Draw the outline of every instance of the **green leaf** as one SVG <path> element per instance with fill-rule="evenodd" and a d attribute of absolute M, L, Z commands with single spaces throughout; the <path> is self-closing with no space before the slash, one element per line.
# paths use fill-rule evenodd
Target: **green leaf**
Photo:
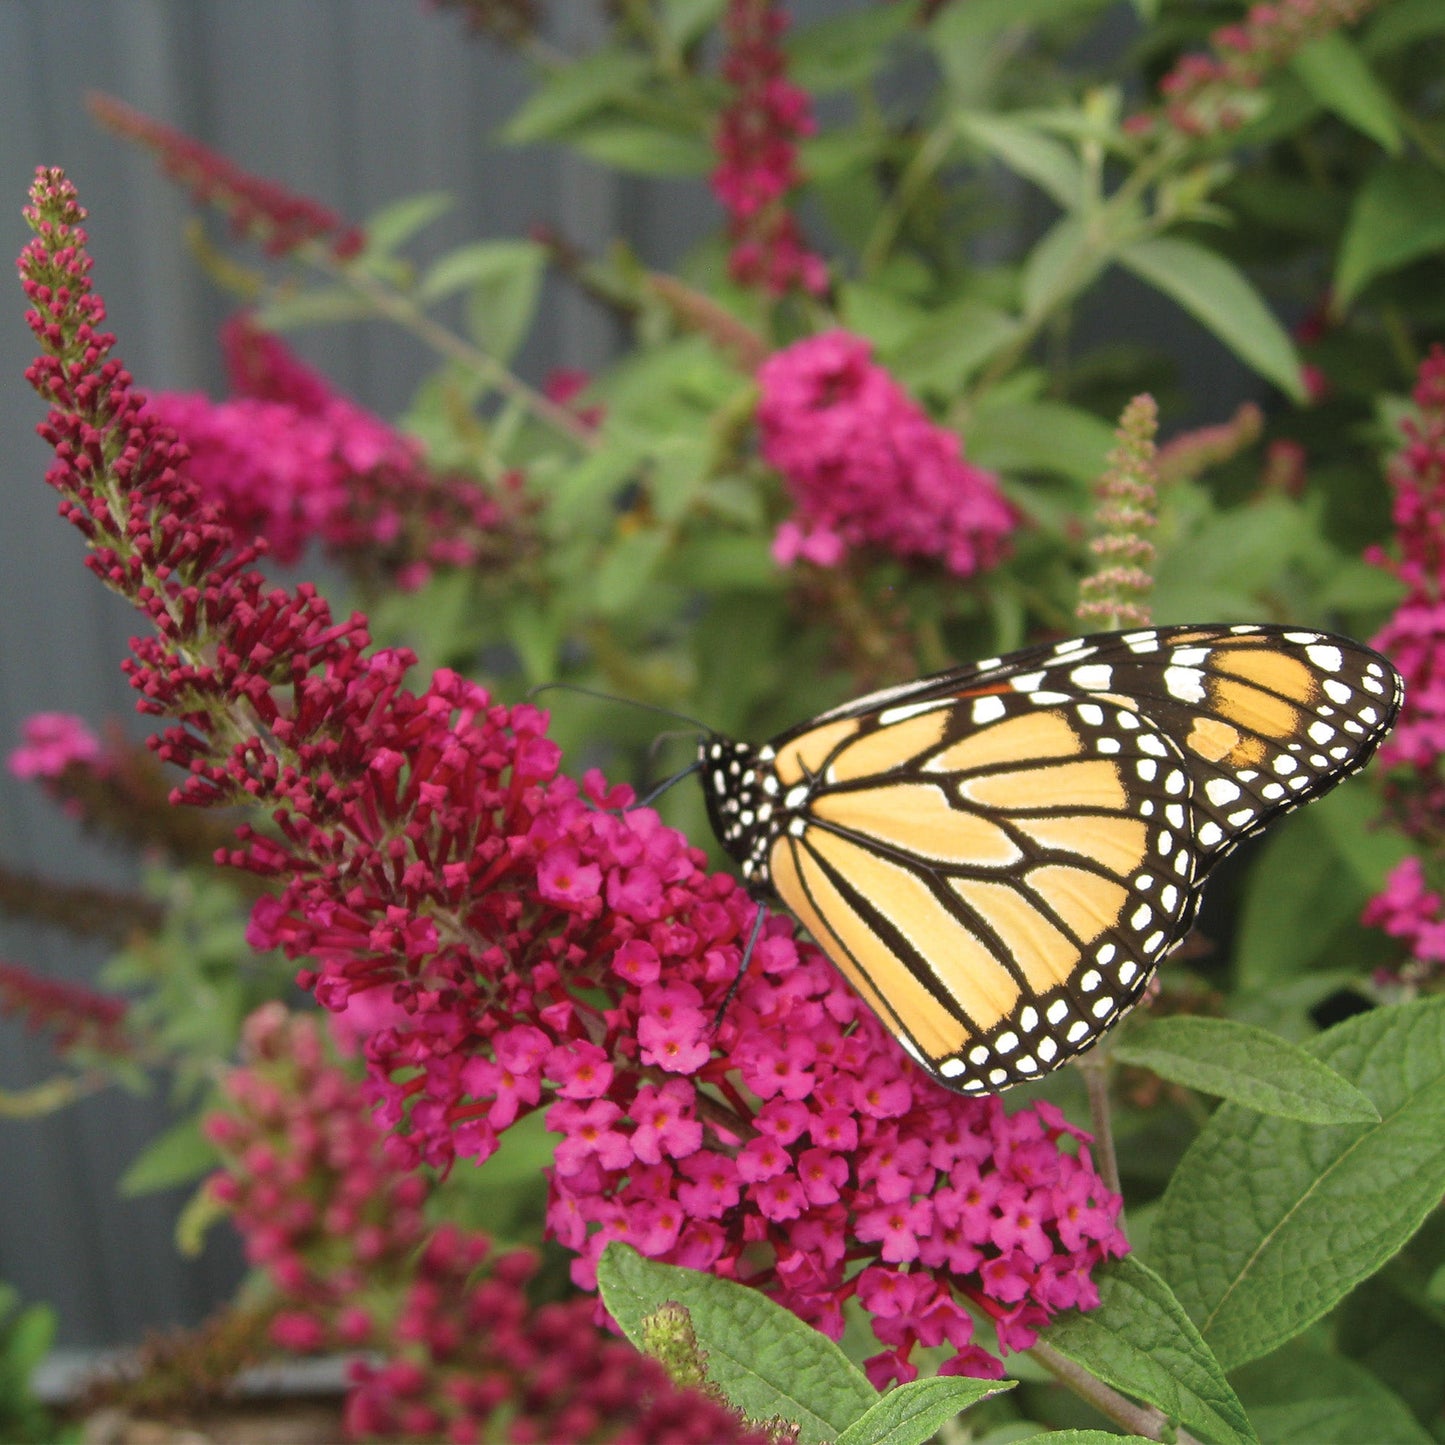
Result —
<path fill-rule="evenodd" d="M 661 0 L 658 19 L 669 41 L 676 47 L 684 47 L 692 43 L 712 24 L 720 18 L 726 7 L 727 0 Z"/>
<path fill-rule="evenodd" d="M 1021 298 L 1026 319 L 1035 320 L 1079 293 L 1104 269 L 1104 258 L 1090 242 L 1083 220 L 1073 215 L 1065 215 L 1037 243 L 1024 261 L 1021 284 Z"/>
<path fill-rule="evenodd" d="M 754 1420 L 780 1415 L 799 1424 L 801 1445 L 833 1441 L 880 1399 L 877 1393 L 837 1345 L 759 1292 L 704 1273 L 650 1262 L 629 1247 L 614 1241 L 607 1246 L 598 1265 L 598 1286 L 607 1309 L 635 1345 L 641 1341 L 641 1320 L 666 1302 L 675 1301 L 688 1309 L 700 1346 L 707 1354 L 707 1374 L 733 1405 Z"/>
<path fill-rule="evenodd" d="M 266 330 L 286 330 L 321 324 L 331 324 L 370 318 L 373 314 L 371 304 L 351 290 L 341 286 L 309 289 L 271 299 L 257 308 L 257 325 Z"/>
<path fill-rule="evenodd" d="M 909 389 L 930 391 L 941 397 L 953 397 L 975 372 L 1018 335 L 1019 321 L 1009 313 L 968 296 L 944 305 L 887 352 L 890 368 Z"/>
<path fill-rule="evenodd" d="M 1030 1445 L 1158 1445 L 1151 1438 L 1134 1435 L 1122 1435 L 1110 1431 L 1087 1429 L 1069 1429 L 1035 1434 L 1022 1437 Z"/>
<path fill-rule="evenodd" d="M 1319 1127 L 1258 1115 L 1229 1102 L 1219 1107 L 1189 1150 L 1170 1182 L 1150 1238 L 1153 1259 L 1226 1369 L 1258 1359 L 1300 1333 L 1399 1250 L 1439 1202 L 1445 1187 L 1445 997 L 1373 1010 L 1343 1023 L 1310 1043 L 1309 1051 L 1362 1090 L 1380 1111 L 1381 1123 Z"/>
<path fill-rule="evenodd" d="M 1371 281 L 1445 248 L 1445 178 L 1426 164 L 1408 160 L 1387 162 L 1377 168 L 1356 194 L 1341 244 L 1333 286 L 1336 307 L 1343 311 Z"/>
<path fill-rule="evenodd" d="M 1229 1019 L 1179 1016 L 1142 1021 L 1114 1046 L 1117 1060 L 1150 1069 L 1165 1079 L 1232 1101 L 1257 1112 L 1319 1124 L 1378 1121 L 1379 1115 L 1367 1097 L 1305 1050 L 1261 1029 Z"/>
<path fill-rule="evenodd" d="M 1398 121 L 1398 109 L 1392 95 L 1379 81 L 1357 47 L 1338 30 L 1310 42 L 1294 56 L 1290 66 L 1313 97 L 1324 107 L 1393 154 L 1398 154 L 1402 145 Z"/>
<path fill-rule="evenodd" d="M 1262 1437 L 1273 1445 L 1358 1445 L 1364 1441 L 1388 1441 L 1392 1445 L 1430 1445 L 1436 1438 L 1423 1428 L 1401 1399 L 1357 1362 L 1303 1340 L 1235 1372 L 1234 1383 Z"/>
<path fill-rule="evenodd" d="M 1235 945 L 1234 966 L 1237 980 L 1243 987 L 1253 988 L 1295 977 L 1323 957 L 1338 934 L 1357 919 L 1366 895 L 1351 870 L 1331 846 L 1313 809 L 1286 820 L 1261 847 L 1250 872 Z"/>
<path fill-rule="evenodd" d="M 1059 402 L 1028 402 L 985 406 L 974 417 L 964 444 L 967 457 L 980 465 L 1007 472 L 1044 471 L 1088 482 L 1097 477 L 1114 442 L 1113 430 L 1092 414 Z"/>
<path fill-rule="evenodd" d="M 467 313 L 470 331 L 489 354 L 506 363 L 525 338 L 534 317 L 545 265 L 545 252 L 533 242 L 508 240 L 472 244 L 441 258 L 424 279 L 419 292 L 428 302 L 459 288 L 468 290 Z"/>
<path fill-rule="evenodd" d="M 1299 360 L 1289 336 L 1246 276 L 1231 262 L 1192 242 L 1168 236 L 1132 242 L 1118 253 L 1119 262 L 1150 285 L 1175 300 L 1250 366 L 1298 401 L 1305 400 Z"/>
<path fill-rule="evenodd" d="M 1112 1386 L 1158 1407 L 1170 1418 L 1222 1445 L 1257 1445 L 1258 1438 L 1221 1367 L 1165 1281 L 1133 1256 L 1114 1262 L 1094 1276 L 1102 1298 L 1098 1310 L 1070 1312 L 1054 1323 L 1042 1336 L 1049 1345 Z"/>
<path fill-rule="evenodd" d="M 451 209 L 455 198 L 446 192 L 429 192 L 401 199 L 381 209 L 366 219 L 364 230 L 367 254 L 371 257 L 390 255 L 433 221 Z"/>
<path fill-rule="evenodd" d="M 1445 33 L 1445 8 L 1436 0 L 1394 0 L 1372 18 L 1361 40 L 1361 47 L 1368 58 L 1378 59 L 1410 46 Z"/>
<path fill-rule="evenodd" d="M 715 162 L 712 148 L 706 136 L 639 122 L 617 120 L 594 123 L 570 136 L 571 143 L 591 159 L 623 171 L 652 176 L 692 176 L 705 174 Z"/>
<path fill-rule="evenodd" d="M 651 60 L 633 51 L 606 48 L 557 69 L 537 88 L 501 131 L 503 139 L 516 145 L 560 136 L 571 126 L 615 102 L 632 97 L 652 72 Z"/>
<path fill-rule="evenodd" d="M 677 521 L 690 509 L 705 483 L 715 449 L 706 434 L 684 434 L 680 428 L 671 435 L 663 438 L 654 449 L 652 464 L 648 472 L 648 492 L 656 517 L 665 524 Z"/>
<path fill-rule="evenodd" d="M 889 58 L 888 45 L 913 23 L 909 5 L 874 6 L 800 27 L 785 40 L 791 81 L 813 94 L 827 94 L 849 89 L 867 81 Z"/>
<path fill-rule="evenodd" d="M 616 510 L 618 499 L 624 487 L 635 479 L 640 462 L 641 451 L 618 436 L 615 419 L 610 416 L 604 426 L 604 445 L 564 470 L 556 480 L 545 515 L 556 536 L 596 535 L 606 527 Z"/>
<path fill-rule="evenodd" d="M 431 303 L 453 293 L 484 283 L 493 283 L 529 271 L 539 270 L 545 263 L 545 253 L 534 243 L 525 241 L 500 240 L 471 243 L 445 253 L 423 274 L 416 288 L 416 298 L 424 303 Z"/>
<path fill-rule="evenodd" d="M 592 584 L 594 605 L 605 616 L 617 617 L 629 609 L 651 581 L 670 540 L 670 532 L 660 528 L 640 528 L 619 536 L 605 554 Z"/>
<path fill-rule="evenodd" d="M 134 1197 L 192 1182 L 217 1166 L 219 1157 L 214 1147 L 202 1132 L 199 1118 L 187 1118 L 170 1127 L 150 1143 L 125 1171 L 119 1182 L 119 1191 L 125 1197 Z"/>
<path fill-rule="evenodd" d="M 1014 1387 L 1015 1381 L 986 1381 L 957 1376 L 920 1379 L 894 1387 L 838 1436 L 836 1445 L 923 1445 L 946 1423 L 974 1404 Z"/>
<path fill-rule="evenodd" d="M 954 118 L 959 131 L 1019 175 L 1033 182 L 1067 211 L 1076 210 L 1082 202 L 1084 191 L 1083 172 L 1076 156 L 1070 149 L 1019 118 L 959 110 Z"/>
<path fill-rule="evenodd" d="M 528 684 L 533 686 L 554 679 L 558 674 L 561 645 L 561 621 L 530 596 L 506 607 L 504 629 L 507 639 L 516 652 Z"/>

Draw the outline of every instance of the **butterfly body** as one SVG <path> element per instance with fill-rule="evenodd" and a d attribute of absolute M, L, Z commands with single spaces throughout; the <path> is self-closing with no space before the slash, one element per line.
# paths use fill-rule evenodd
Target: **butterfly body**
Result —
<path fill-rule="evenodd" d="M 920 1065 L 945 1086 L 966 1093 L 993 1092 L 1044 1074 L 1088 1047 L 1138 999 L 1160 961 L 1188 933 L 1207 872 L 1237 843 L 1363 766 L 1392 724 L 1402 698 L 1399 678 L 1387 661 L 1356 643 L 1321 632 L 1261 626 L 1186 626 L 1097 635 L 1022 651 L 869 695 L 825 713 L 758 747 L 708 734 L 699 748 L 711 824 L 756 896 L 780 898 Z"/>

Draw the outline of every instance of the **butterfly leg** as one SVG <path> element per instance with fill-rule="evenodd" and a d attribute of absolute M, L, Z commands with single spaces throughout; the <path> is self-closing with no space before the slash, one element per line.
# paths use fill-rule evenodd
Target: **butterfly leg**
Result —
<path fill-rule="evenodd" d="M 713 1033 L 719 1028 L 728 1008 L 735 996 L 747 971 L 756 944 L 767 916 L 767 905 L 759 901 L 757 913 L 747 940 L 737 974 L 732 981 L 724 998 L 715 1015 L 712 1026 Z"/>

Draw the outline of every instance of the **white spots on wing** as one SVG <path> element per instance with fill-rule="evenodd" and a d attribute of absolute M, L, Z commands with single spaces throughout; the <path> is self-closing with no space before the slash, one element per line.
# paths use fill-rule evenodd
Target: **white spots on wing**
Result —
<path fill-rule="evenodd" d="M 1222 807 L 1238 799 L 1241 794 L 1241 789 L 1234 781 L 1221 777 L 1211 778 L 1206 784 L 1204 791 L 1210 803 L 1217 807 Z"/>
<path fill-rule="evenodd" d="M 1091 692 L 1106 691 L 1112 686 L 1113 668 L 1106 664 L 1092 663 L 1074 668 L 1070 674 L 1070 681 L 1081 690 Z"/>
<path fill-rule="evenodd" d="M 974 699 L 971 710 L 971 719 L 975 726 L 983 726 L 997 721 L 1006 714 L 1006 706 L 1002 697 L 995 694 Z"/>
<path fill-rule="evenodd" d="M 1202 704 L 1205 700 L 1204 675 L 1198 668 L 1171 666 L 1164 672 L 1164 682 L 1166 689 L 1170 695 L 1180 701 L 1194 705 Z"/>

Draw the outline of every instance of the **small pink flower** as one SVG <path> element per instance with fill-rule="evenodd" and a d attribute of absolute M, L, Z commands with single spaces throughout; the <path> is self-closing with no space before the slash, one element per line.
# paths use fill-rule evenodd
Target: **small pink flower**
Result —
<path fill-rule="evenodd" d="M 37 713 L 28 718 L 22 726 L 23 743 L 10 752 L 8 766 L 11 774 L 21 779 L 57 777 L 73 764 L 96 765 L 102 758 L 102 745 L 81 718 L 64 713 Z"/>
<path fill-rule="evenodd" d="M 576 849 L 567 844 L 546 852 L 538 869 L 538 888 L 541 896 L 551 902 L 565 904 L 583 903 L 598 898 L 603 873 L 595 863 L 583 864 Z"/>
<path fill-rule="evenodd" d="M 1018 519 L 997 490 L 996 478 L 963 460 L 957 436 L 935 425 L 884 369 L 873 363 L 867 340 L 835 330 L 800 341 L 772 355 L 759 370 L 760 399 L 758 417 L 763 457 L 784 476 L 798 509 L 781 525 L 774 541 L 774 557 L 785 565 L 802 558 L 821 566 L 837 566 L 849 549 L 872 545 L 904 558 L 934 559 L 959 576 L 969 575 L 996 564 Z"/>
<path fill-rule="evenodd" d="M 631 1141 L 635 1156 L 641 1163 L 656 1164 L 664 1157 L 682 1160 L 698 1150 L 703 1140 L 703 1126 L 692 1116 L 695 1094 L 692 1088 L 681 1081 L 670 1081 L 660 1086 L 646 1086 L 638 1092 L 629 1112 L 636 1122 Z"/>

